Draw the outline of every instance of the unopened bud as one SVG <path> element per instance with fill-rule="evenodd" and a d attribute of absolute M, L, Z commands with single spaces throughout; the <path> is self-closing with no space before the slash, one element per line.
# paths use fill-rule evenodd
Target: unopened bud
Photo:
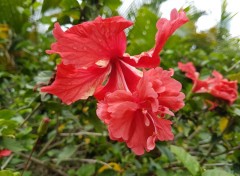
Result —
<path fill-rule="evenodd" d="M 41 122 L 38 128 L 37 132 L 39 136 L 40 137 L 45 135 L 47 131 L 49 122 L 50 122 L 50 119 L 48 117 L 44 117 Z"/>

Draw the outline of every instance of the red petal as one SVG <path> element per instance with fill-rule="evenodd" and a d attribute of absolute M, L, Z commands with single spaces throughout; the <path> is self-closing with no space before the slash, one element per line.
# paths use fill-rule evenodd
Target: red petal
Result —
<path fill-rule="evenodd" d="M 147 52 L 143 52 L 139 55 L 131 56 L 129 54 L 125 53 L 123 58 L 124 62 L 125 62 L 135 67 L 140 68 L 153 68 L 159 66 L 160 62 L 160 57 L 158 55 L 154 55 L 153 57 L 153 51 L 151 50 Z"/>
<path fill-rule="evenodd" d="M 144 122 L 142 113 L 139 112 L 135 113 L 135 117 L 132 119 L 131 132 L 130 130 L 131 138 L 127 141 L 126 142 L 128 147 L 132 149 L 132 150 L 135 154 L 140 155 L 144 154 L 144 149 L 148 150 L 147 145 L 147 141 L 148 137 L 152 135 L 154 130 L 152 123 L 151 122 L 149 126 L 146 126 Z"/>
<path fill-rule="evenodd" d="M 173 140 L 174 138 L 174 136 L 171 130 L 171 126 L 172 122 L 169 120 L 167 120 L 162 118 L 158 118 L 156 119 L 155 120 L 155 121 L 157 128 L 158 133 L 157 136 L 160 141 L 164 141 Z"/>
<path fill-rule="evenodd" d="M 168 108 L 172 110 L 177 111 L 183 107 L 185 105 L 183 100 L 185 97 L 185 95 L 181 92 L 164 92 L 159 95 L 159 104 Z"/>
<path fill-rule="evenodd" d="M 3 157 L 11 155 L 12 152 L 10 150 L 4 149 L 5 150 L 0 150 L 0 158 Z"/>
<path fill-rule="evenodd" d="M 171 77 L 174 73 L 173 70 L 170 69 L 170 71 L 164 70 L 162 68 L 158 67 L 158 68 L 148 70 L 144 75 L 146 77 L 148 77 L 148 81 L 151 82 L 153 88 L 158 94 L 159 105 L 161 105 L 170 109 L 176 111 L 182 108 L 184 105 L 183 98 L 184 100 L 185 96 L 184 94 L 180 92 L 182 87 L 181 83 L 180 83 Z"/>
<path fill-rule="evenodd" d="M 171 11 L 170 20 L 168 20 L 164 18 L 159 19 L 156 25 L 158 32 L 157 32 L 155 40 L 156 40 L 156 44 L 154 50 L 153 55 L 158 55 L 161 50 L 168 39 L 176 30 L 188 21 L 188 19 L 184 11 L 180 11 L 179 14 L 176 9 L 174 9 Z"/>
<path fill-rule="evenodd" d="M 52 85 L 41 88 L 42 93 L 43 92 L 49 92 L 47 93 L 53 94 L 59 97 L 64 103 L 69 104 L 70 104 L 80 99 L 86 99 L 94 93 L 97 86 L 101 85 L 101 84 L 108 73 L 109 71 L 109 67 L 104 68 L 100 68 L 96 66 L 91 67 L 87 69 L 77 69 L 70 65 L 59 64 L 57 68 L 57 72 L 55 80 Z"/>
<path fill-rule="evenodd" d="M 98 117 L 102 120 L 107 124 L 109 124 L 109 119 L 113 118 L 110 116 L 114 116 L 118 117 L 124 114 L 126 109 L 126 111 L 130 111 L 129 110 L 133 111 L 137 108 L 135 103 L 134 102 L 133 104 L 134 100 L 131 93 L 123 90 L 118 90 L 113 93 L 106 95 L 105 99 L 97 104 L 97 113 Z M 125 102 L 130 103 L 126 107 L 123 103 L 123 102 Z M 122 103 L 123 105 L 123 107 L 121 109 Z"/>
<path fill-rule="evenodd" d="M 134 91 L 136 88 L 136 86 L 141 77 L 141 72 L 135 68 L 121 61 L 115 63 L 114 64 L 113 62 L 111 72 L 109 76 L 109 79 L 105 86 L 99 86 L 94 95 L 98 100 L 100 100 L 104 99 L 105 95 L 108 93 L 114 92 L 116 90 L 123 90 Z"/>
<path fill-rule="evenodd" d="M 125 51 L 126 47 L 126 37 L 123 31 L 126 28 L 132 25 L 132 22 L 126 20 L 119 16 L 103 19 L 100 16 L 93 21 L 83 23 L 72 27 L 65 32 L 62 31 L 58 23 L 55 24 L 55 27 L 53 32 L 57 42 L 51 45 L 51 50 L 47 50 L 47 53 L 51 54 L 54 53 L 58 53 L 62 58 L 62 60 L 65 65 L 72 64 L 76 65 L 76 67 L 89 67 L 96 63 L 97 61 L 102 60 L 108 60 L 117 57 L 121 57 Z"/>
<path fill-rule="evenodd" d="M 155 147 L 156 136 L 154 135 L 149 137 L 148 136 L 147 143 L 147 150 L 149 150 L 149 151 L 154 149 Z"/>
<path fill-rule="evenodd" d="M 184 64 L 180 62 L 178 63 L 178 67 L 181 71 L 187 73 L 184 75 L 188 78 L 192 79 L 194 81 L 198 79 L 199 75 L 198 71 L 197 73 L 196 70 L 196 69 L 192 62 L 187 62 L 189 63 Z"/>

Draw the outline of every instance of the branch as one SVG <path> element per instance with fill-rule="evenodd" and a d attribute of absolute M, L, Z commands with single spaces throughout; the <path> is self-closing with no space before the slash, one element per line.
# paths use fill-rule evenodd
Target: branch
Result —
<path fill-rule="evenodd" d="M 1 165 L 1 170 L 5 170 L 4 169 L 12 159 L 14 155 L 13 153 L 12 155 L 8 157 L 5 163 L 3 163 L 2 167 Z"/>
<path fill-rule="evenodd" d="M 92 132 L 80 131 L 82 132 L 72 133 L 60 133 L 60 136 L 66 136 L 64 137 L 69 136 L 78 136 L 82 135 L 97 136 L 108 136 L 106 134 L 100 133 Z"/>
<path fill-rule="evenodd" d="M 64 172 L 63 171 L 58 169 L 55 165 L 51 164 L 46 164 L 40 160 L 36 159 L 38 158 L 31 157 L 30 160 L 35 163 L 44 167 L 48 168 L 49 170 L 53 170 L 52 171 L 57 173 L 61 176 L 68 176 L 68 174 Z M 26 155 L 22 153 L 17 153 L 22 157 L 28 159 L 29 157 L 29 155 Z"/>
<path fill-rule="evenodd" d="M 228 150 L 226 150 L 222 152 L 211 154 L 211 156 L 216 157 L 214 156 L 219 156 L 219 155 L 232 153 L 232 151 L 237 150 L 239 150 L 240 149 L 240 145 L 237 146 L 232 148 Z"/>
<path fill-rule="evenodd" d="M 212 163 L 208 164 L 204 164 L 203 166 L 208 167 L 221 166 L 231 166 L 234 164 L 228 163 Z"/>
<path fill-rule="evenodd" d="M 32 117 L 35 113 L 41 106 L 41 103 L 38 103 L 34 109 L 33 109 L 31 113 L 28 114 L 28 115 L 24 120 L 20 126 L 21 128 L 28 120 L 28 119 Z"/>
<path fill-rule="evenodd" d="M 112 167 L 107 163 L 103 161 L 94 159 L 87 159 L 73 158 L 68 158 L 66 159 L 62 159 L 61 162 L 63 161 L 64 162 L 69 162 L 74 161 L 85 162 L 94 164 L 97 163 L 107 166 L 107 167 L 112 169 Z M 53 159 L 54 162 L 58 161 L 56 160 L 58 159 Z"/>

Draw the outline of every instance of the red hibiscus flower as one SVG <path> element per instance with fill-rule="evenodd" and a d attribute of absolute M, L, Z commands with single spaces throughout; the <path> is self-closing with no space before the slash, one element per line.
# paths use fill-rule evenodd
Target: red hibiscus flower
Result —
<path fill-rule="evenodd" d="M 112 93 L 107 94 L 104 99 L 98 103 L 97 114 L 98 116 L 108 127 L 109 134 L 111 139 L 114 140 L 126 142 L 127 146 L 132 149 L 135 154 L 140 155 L 144 154 L 144 150 L 149 151 L 154 149 L 156 140 L 164 141 L 169 140 L 173 140 L 174 137 L 171 131 L 171 121 L 164 118 L 167 113 L 172 116 L 175 114 L 171 111 L 176 111 L 184 106 L 184 94 L 180 92 L 181 88 L 181 84 L 171 77 L 173 74 L 173 70 L 167 71 L 160 68 L 154 68 L 156 69 L 151 69 L 145 72 L 136 87 L 135 91 L 131 92 L 124 90 L 118 90 Z"/>
<path fill-rule="evenodd" d="M 219 72 L 215 71 L 212 72 L 212 77 L 208 77 L 207 79 L 203 80 L 199 80 L 199 74 L 196 70 L 192 62 L 189 62 L 185 64 L 179 62 L 178 65 L 179 69 L 187 73 L 184 75 L 192 80 L 194 84 L 193 87 L 193 92 L 198 93 L 209 93 L 215 97 L 228 101 L 231 104 L 236 100 L 238 96 L 237 87 L 237 81 L 229 81 L 222 76 Z"/>
<path fill-rule="evenodd" d="M 12 152 L 10 150 L 4 149 L 2 150 L 0 150 L 0 158 L 5 157 L 11 155 Z"/>
<path fill-rule="evenodd" d="M 127 27 L 130 27 L 133 23 L 119 16 L 103 19 L 99 17 L 92 21 L 83 23 L 72 27 L 64 32 L 56 22 L 53 34 L 57 41 L 51 45 L 51 50 L 47 50 L 48 54 L 56 53 L 60 55 L 62 59 L 61 63 L 57 67 L 56 77 L 54 82 L 49 86 L 41 88 L 41 91 L 56 95 L 66 104 L 70 104 L 80 99 L 85 99 L 94 94 L 97 99 L 102 100 L 107 92 L 112 92 L 116 90 L 122 90 L 133 91 L 136 89 L 136 85 L 142 76 L 142 72 L 141 72 L 135 68 L 150 68 L 157 67 L 160 62 L 159 53 L 167 40 L 175 30 L 188 21 L 187 17 L 183 11 L 178 13 L 176 9 L 172 10 L 170 20 L 164 19 L 165 18 L 159 19 L 156 26 L 158 30 L 155 40 L 156 40 L 155 46 L 149 51 L 136 56 L 131 56 L 125 52 L 126 48 L 126 37 L 124 31 Z"/>

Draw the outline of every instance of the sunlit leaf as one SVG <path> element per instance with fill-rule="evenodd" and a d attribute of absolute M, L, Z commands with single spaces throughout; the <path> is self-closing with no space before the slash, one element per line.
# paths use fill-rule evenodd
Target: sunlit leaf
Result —
<path fill-rule="evenodd" d="M 228 124 L 228 120 L 229 122 L 228 118 L 224 117 L 220 119 L 219 124 L 219 128 L 221 132 L 223 132 L 227 126 Z"/>
<path fill-rule="evenodd" d="M 183 149 L 183 148 L 171 145 L 170 148 L 172 152 L 176 155 L 177 160 L 178 160 L 188 169 L 191 174 L 195 176 L 196 174 L 197 176 L 200 170 L 200 166 L 198 162 L 195 157 L 192 156 Z"/>
<path fill-rule="evenodd" d="M 12 118 L 15 114 L 16 113 L 12 110 L 7 109 L 4 109 L 0 110 L 0 119 L 3 119 L 8 120 Z"/>
<path fill-rule="evenodd" d="M 207 170 L 203 172 L 202 176 L 234 176 L 234 175 L 225 171 L 221 169 L 214 169 L 210 170 Z"/>

